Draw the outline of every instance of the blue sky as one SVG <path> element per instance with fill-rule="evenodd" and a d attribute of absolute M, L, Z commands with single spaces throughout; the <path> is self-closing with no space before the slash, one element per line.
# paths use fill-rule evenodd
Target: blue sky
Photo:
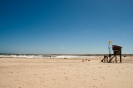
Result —
<path fill-rule="evenodd" d="M 129 54 L 133 54 L 133 0 L 0 0 L 0 53 L 11 53 L 34 54 L 101 54 L 108 53 L 108 40 L 112 40 L 113 44 L 122 46 L 122 53 Z"/>

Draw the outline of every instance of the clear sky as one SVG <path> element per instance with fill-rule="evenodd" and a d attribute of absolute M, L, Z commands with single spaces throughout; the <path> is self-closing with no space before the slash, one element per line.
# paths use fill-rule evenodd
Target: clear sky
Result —
<path fill-rule="evenodd" d="M 129 54 L 133 54 L 133 0 L 0 0 L 0 53 L 11 53 L 34 54 L 101 54 L 108 53 L 108 41 L 111 39 L 114 45 L 119 45 L 123 47 L 122 53 Z"/>

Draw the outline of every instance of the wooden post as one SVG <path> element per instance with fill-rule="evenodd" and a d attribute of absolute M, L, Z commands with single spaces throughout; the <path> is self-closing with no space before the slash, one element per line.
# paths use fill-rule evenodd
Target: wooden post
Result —
<path fill-rule="evenodd" d="M 115 56 L 115 61 L 117 64 L 117 56 Z"/>
<path fill-rule="evenodd" d="M 107 58 L 107 64 L 108 62 L 108 56 Z"/>
<path fill-rule="evenodd" d="M 120 51 L 120 63 L 122 63 L 121 52 L 121 48 Z"/>

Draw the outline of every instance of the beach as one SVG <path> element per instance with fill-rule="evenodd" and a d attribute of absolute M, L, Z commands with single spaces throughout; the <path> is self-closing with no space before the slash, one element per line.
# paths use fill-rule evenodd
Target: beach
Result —
<path fill-rule="evenodd" d="M 36 58 L 0 58 L 0 88 L 133 88 L 133 58 L 129 57 L 122 57 L 124 62 L 120 63 L 114 63 L 105 63 L 101 62 L 102 56 L 98 56 L 100 57 L 92 58 L 87 58 L 87 60 L 84 59 L 86 58 L 68 58 L 70 59 L 64 58 L 54 58 L 50 59 L 50 58 L 45 59 L 41 58 L 40 59 Z"/>

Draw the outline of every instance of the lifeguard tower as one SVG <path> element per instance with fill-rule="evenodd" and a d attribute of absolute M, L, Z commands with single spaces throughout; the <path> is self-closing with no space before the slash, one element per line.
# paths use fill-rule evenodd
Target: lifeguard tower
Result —
<path fill-rule="evenodd" d="M 120 58 L 120 63 L 122 63 L 122 59 L 121 55 L 122 51 L 122 47 L 117 45 L 112 45 L 113 54 L 108 53 L 110 54 L 107 56 L 108 55 L 104 55 L 104 58 L 100 61 L 103 62 L 111 63 L 112 59 L 115 58 L 115 62 L 117 63 L 117 57 L 119 54 Z M 109 61 L 108 59 L 109 56 Z"/>

